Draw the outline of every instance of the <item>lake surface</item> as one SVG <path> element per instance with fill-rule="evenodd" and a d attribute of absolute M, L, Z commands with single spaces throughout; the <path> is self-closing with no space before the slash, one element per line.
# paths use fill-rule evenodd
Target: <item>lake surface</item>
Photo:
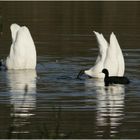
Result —
<path fill-rule="evenodd" d="M 7 138 L 67 138 L 84 139 L 89 138 L 93 139 L 114 138 L 122 139 L 127 138 L 140 138 L 140 52 L 140 2 L 0 2 L 0 16 L 2 16 L 2 33 L 0 37 L 0 58 L 6 58 L 9 52 L 11 42 L 10 27 L 11 23 L 17 23 L 21 25 L 25 25 L 29 27 L 35 43 L 37 52 L 37 70 L 32 70 L 0 71 L 0 138 L 6 139 Z M 115 85 L 105 88 L 102 80 L 94 78 L 90 79 L 84 76 L 82 80 L 76 80 L 77 73 L 82 69 L 89 68 L 93 66 L 98 54 L 98 48 L 96 39 L 92 31 L 94 30 L 103 33 L 106 39 L 109 40 L 110 33 L 113 31 L 117 37 L 123 52 L 125 60 L 125 75 L 130 79 L 131 83 L 127 86 L 119 85 Z"/>

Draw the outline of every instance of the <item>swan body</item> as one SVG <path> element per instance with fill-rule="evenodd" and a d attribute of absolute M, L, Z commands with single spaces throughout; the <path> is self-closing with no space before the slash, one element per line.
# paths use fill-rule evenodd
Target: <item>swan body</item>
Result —
<path fill-rule="evenodd" d="M 109 70 L 110 76 L 122 76 L 124 75 L 125 67 L 124 58 L 120 47 L 116 37 L 114 33 L 113 32 L 110 36 L 110 45 L 103 36 L 103 35 L 99 33 L 94 31 L 95 35 L 97 39 L 99 49 L 99 53 L 96 61 L 94 66 L 88 70 L 86 70 L 83 72 L 87 75 L 91 77 L 104 78 L 104 74 L 102 73 L 102 69 L 105 68 Z"/>
<path fill-rule="evenodd" d="M 95 66 L 94 66 L 88 70 L 85 70 L 85 74 L 89 75 L 91 77 L 104 77 L 103 73 L 99 72 L 104 68 L 104 63 L 106 56 L 106 52 L 108 47 L 108 43 L 107 42 L 102 34 L 98 34 L 100 33 L 94 31 L 95 34 L 97 39 L 99 49 L 99 53 L 95 63 Z"/>
<path fill-rule="evenodd" d="M 123 76 L 125 71 L 125 64 L 123 54 L 117 39 L 115 35 L 114 36 L 115 39 L 114 40 L 116 44 L 117 48 L 118 56 L 117 54 L 118 66 L 118 76 Z"/>
<path fill-rule="evenodd" d="M 36 67 L 36 52 L 35 45 L 31 36 L 29 29 L 25 26 L 20 27 L 20 26 L 16 24 L 12 24 L 10 28 L 11 29 L 12 41 L 11 47 L 10 49 L 10 53 L 6 60 L 5 64 L 7 69 L 35 69 Z"/>
<path fill-rule="evenodd" d="M 106 55 L 106 57 L 104 63 L 104 68 L 108 69 L 110 74 L 110 76 L 117 75 L 118 77 L 118 58 L 117 58 L 119 54 L 117 48 L 114 36 L 115 36 L 113 32 L 110 36 L 110 43 L 107 50 Z"/>

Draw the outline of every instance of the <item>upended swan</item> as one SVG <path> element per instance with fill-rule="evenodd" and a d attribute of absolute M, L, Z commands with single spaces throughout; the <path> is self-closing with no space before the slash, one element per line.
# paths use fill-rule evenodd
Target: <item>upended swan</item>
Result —
<path fill-rule="evenodd" d="M 117 39 L 114 33 L 112 32 L 110 36 L 110 44 L 107 42 L 103 35 L 99 33 L 94 31 L 94 33 L 97 39 L 99 49 L 99 53 L 94 66 L 92 67 L 88 70 L 81 70 L 77 77 L 78 78 L 84 73 L 90 77 L 103 78 L 104 78 L 104 73 L 103 75 L 102 71 L 104 68 L 108 69 L 110 76 L 122 76 L 124 75 L 125 67 L 124 58 L 120 47 Z"/>
<path fill-rule="evenodd" d="M 8 57 L 6 58 L 5 65 L 6 69 L 35 69 L 36 67 L 36 50 L 35 45 L 29 30 L 26 26 L 20 26 L 16 24 L 12 24 L 10 28 L 11 29 L 12 41 L 11 47 L 10 49 L 10 53 Z"/>

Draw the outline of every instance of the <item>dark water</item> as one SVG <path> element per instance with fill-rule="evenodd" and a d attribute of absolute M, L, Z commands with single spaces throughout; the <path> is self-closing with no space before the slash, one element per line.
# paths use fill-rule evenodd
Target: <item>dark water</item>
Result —
<path fill-rule="evenodd" d="M 9 52 L 11 40 L 10 30 L 9 28 L 10 24 L 15 22 L 19 24 L 28 26 L 30 30 L 36 45 L 38 59 L 37 70 L 27 70 L 0 72 L 0 138 L 74 138 L 78 139 L 83 138 L 140 138 L 140 86 L 140 2 L 0 2 L 0 15 L 2 18 L 2 24 L 0 40 L 0 57 L 5 58 Z M 131 84 L 126 86 L 118 85 L 108 87 L 110 88 L 105 88 L 102 81 L 94 78 L 92 79 L 85 78 L 81 80 L 75 79 L 79 71 L 79 70 L 93 66 L 98 53 L 97 43 L 94 34 L 91 32 L 95 30 L 103 33 L 108 40 L 109 36 L 112 31 L 116 34 L 124 54 L 126 67 L 125 74 L 131 80 Z"/>

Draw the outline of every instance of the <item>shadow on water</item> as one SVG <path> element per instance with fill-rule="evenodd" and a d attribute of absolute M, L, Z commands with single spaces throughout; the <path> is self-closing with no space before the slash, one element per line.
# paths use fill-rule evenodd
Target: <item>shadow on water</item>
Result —
<path fill-rule="evenodd" d="M 46 123 L 42 124 L 37 127 L 38 128 L 37 132 L 38 130 L 38 138 L 44 139 L 42 138 L 53 139 L 63 139 L 61 138 L 65 139 L 70 138 L 73 132 L 65 133 L 63 133 L 61 129 L 63 129 L 61 125 L 62 117 L 63 119 L 62 114 L 61 107 L 57 108 L 53 108 L 52 106 L 53 114 L 55 116 L 54 125 L 55 123 L 53 130 L 50 130 L 49 125 Z"/>

